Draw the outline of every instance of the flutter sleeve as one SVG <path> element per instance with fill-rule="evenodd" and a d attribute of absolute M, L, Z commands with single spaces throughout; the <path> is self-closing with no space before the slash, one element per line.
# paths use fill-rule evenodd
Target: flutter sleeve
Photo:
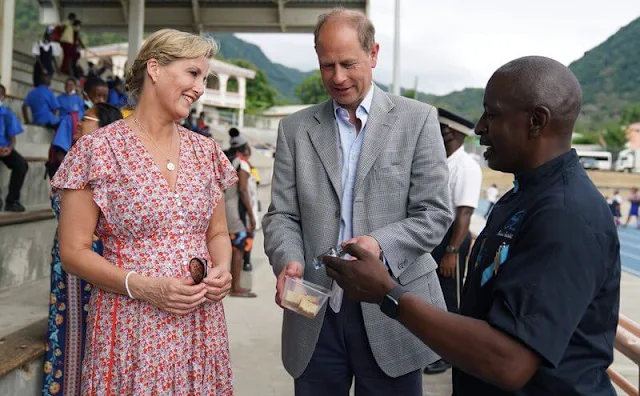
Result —
<path fill-rule="evenodd" d="M 87 135 L 78 140 L 77 144 L 74 144 L 66 155 L 60 167 L 51 181 L 52 188 L 55 190 L 62 190 L 66 189 L 77 190 L 83 189 L 89 186 L 93 193 L 94 200 L 101 209 L 105 207 L 107 200 L 106 193 L 104 188 L 110 168 L 109 153 L 108 146 L 103 138 L 92 135 Z"/>

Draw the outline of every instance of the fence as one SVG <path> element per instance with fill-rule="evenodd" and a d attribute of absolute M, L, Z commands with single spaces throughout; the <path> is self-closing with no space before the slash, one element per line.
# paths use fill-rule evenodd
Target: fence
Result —
<path fill-rule="evenodd" d="M 620 313 L 620 315 L 615 342 L 615 348 L 624 355 L 631 360 L 640 368 L 640 325 Z M 640 383 L 636 386 L 619 374 L 610 367 L 607 371 L 613 383 L 628 395 L 639 396 L 639 391 Z"/>

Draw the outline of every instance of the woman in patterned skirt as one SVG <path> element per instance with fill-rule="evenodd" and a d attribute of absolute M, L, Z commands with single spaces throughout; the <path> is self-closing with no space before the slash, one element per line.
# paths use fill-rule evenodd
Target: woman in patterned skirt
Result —
<path fill-rule="evenodd" d="M 92 287 L 89 283 L 65 272 L 60 264 L 58 239 L 57 233 L 53 240 L 51 274 L 51 289 L 44 369 L 44 378 L 42 392 L 44 396 L 62 395 L 67 396 L 80 395 L 81 362 L 84 348 L 87 310 Z M 105 104 L 98 104 L 88 111 L 78 123 L 77 132 L 74 137 L 81 137 L 122 118 L 121 113 L 115 107 Z M 58 218 L 60 210 L 60 194 L 54 193 L 51 197 L 52 208 Z M 102 244 L 97 238 L 93 242 L 92 248 L 97 253 L 102 255 Z"/>
<path fill-rule="evenodd" d="M 238 180 L 235 171 L 215 142 L 178 125 L 179 121 L 188 116 L 191 106 L 204 93 L 210 60 L 216 52 L 215 43 L 207 38 L 165 28 L 147 38 L 126 77 L 129 94 L 138 102 L 131 115 L 80 139 L 67 155 L 51 184 L 62 191 L 59 229 L 61 258 L 64 269 L 92 283 L 94 287 L 89 304 L 86 347 L 82 373 L 82 395 L 232 395 L 231 371 L 225 315 L 221 301 L 230 291 L 231 247 L 226 224 L 223 191 Z M 207 266 L 204 278 L 190 275 L 190 264 L 195 257 Z M 104 258 L 90 250 L 93 230 L 104 244 Z"/>

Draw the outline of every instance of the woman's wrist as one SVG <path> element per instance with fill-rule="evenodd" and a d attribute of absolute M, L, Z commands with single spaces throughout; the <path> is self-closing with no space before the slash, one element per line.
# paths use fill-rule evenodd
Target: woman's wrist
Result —
<path fill-rule="evenodd" d="M 125 292 L 129 292 L 134 299 L 145 300 L 146 295 L 145 293 L 149 288 L 149 284 L 150 278 L 144 276 L 136 273 L 132 272 L 128 279 L 128 290 L 125 290 Z"/>

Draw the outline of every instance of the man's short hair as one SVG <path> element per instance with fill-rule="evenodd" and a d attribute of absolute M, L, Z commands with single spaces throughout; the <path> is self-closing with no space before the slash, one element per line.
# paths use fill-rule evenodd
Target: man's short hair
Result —
<path fill-rule="evenodd" d="M 320 31 L 325 22 L 331 19 L 338 18 L 344 21 L 349 25 L 357 30 L 360 44 L 362 48 L 365 52 L 369 52 L 375 44 L 375 28 L 372 22 L 361 12 L 353 10 L 348 10 L 342 7 L 337 7 L 330 11 L 319 16 L 314 31 L 314 42 L 317 47 Z"/>
<path fill-rule="evenodd" d="M 0 84 L 0 96 L 5 96 L 6 94 L 6 89 L 4 85 Z"/>

